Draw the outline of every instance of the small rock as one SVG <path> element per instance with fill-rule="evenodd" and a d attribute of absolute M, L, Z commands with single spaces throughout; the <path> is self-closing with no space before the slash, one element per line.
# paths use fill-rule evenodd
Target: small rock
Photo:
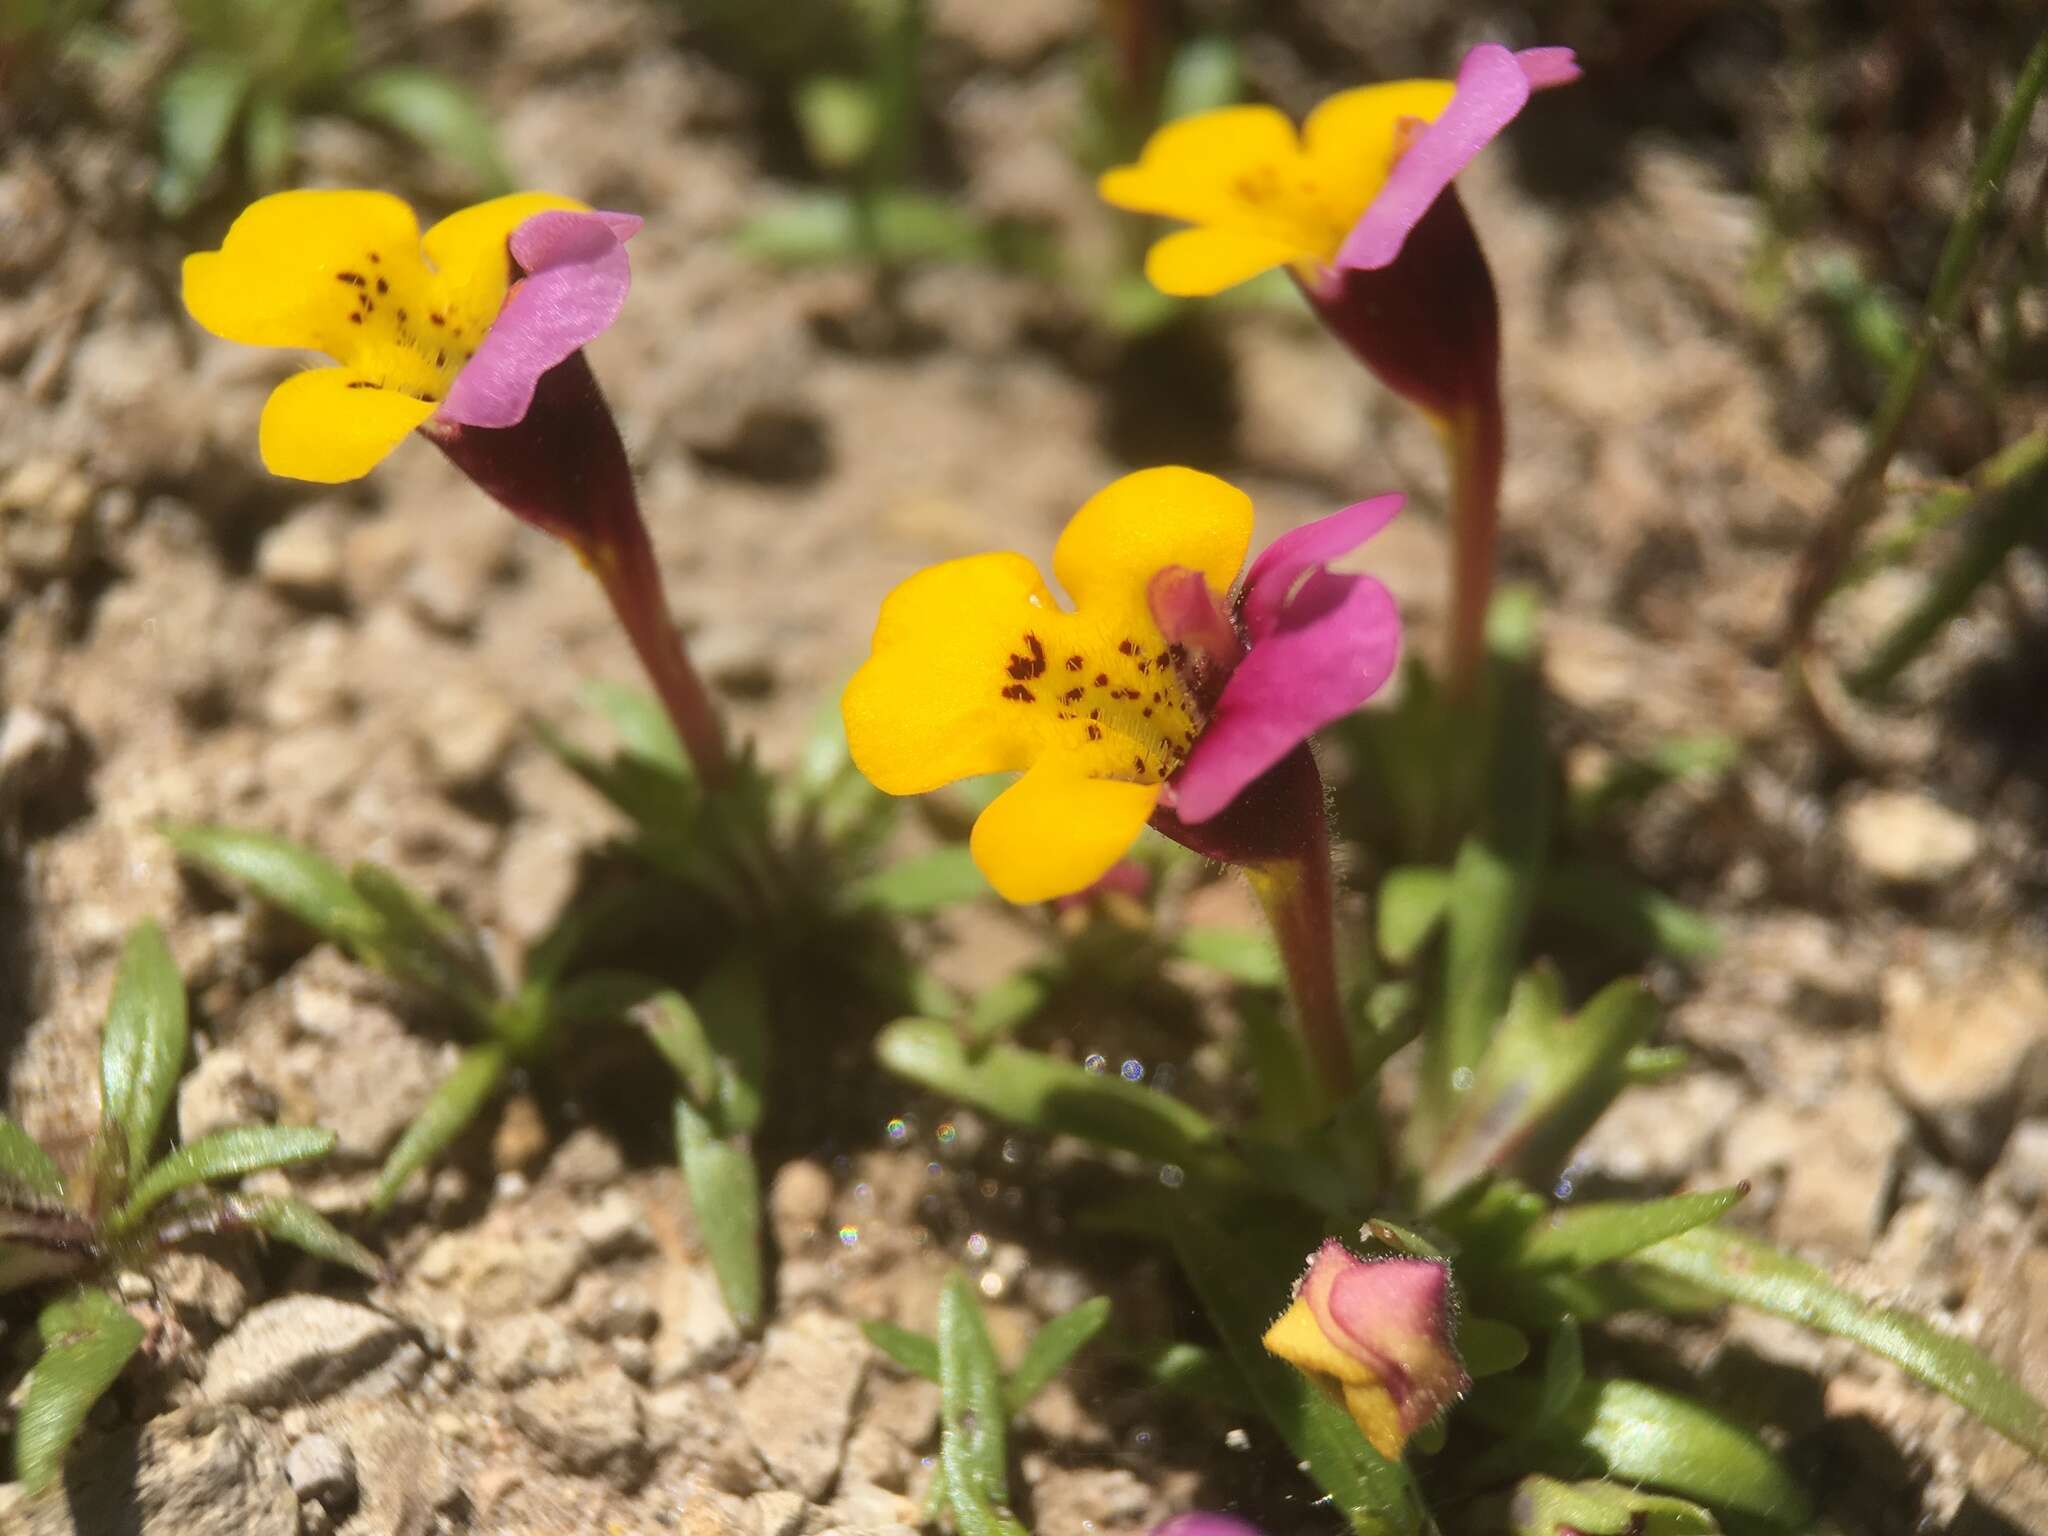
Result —
<path fill-rule="evenodd" d="M 873 1485 L 857 1485 L 841 1489 L 831 1502 L 827 1516 L 833 1525 L 851 1530 L 866 1531 L 895 1526 L 913 1527 L 919 1517 L 919 1507 L 903 1494 Z"/>
<path fill-rule="evenodd" d="M 235 1126 L 271 1123 L 280 1109 L 276 1094 L 256 1076 L 247 1057 L 236 1047 L 224 1046 L 208 1051 L 178 1085 L 178 1128 L 182 1140 L 188 1143 L 215 1132 Z"/>
<path fill-rule="evenodd" d="M 471 684 L 451 682 L 431 691 L 417 729 L 429 764 L 443 788 L 459 792 L 487 782 L 495 775 L 519 734 L 520 713 L 502 697 Z"/>
<path fill-rule="evenodd" d="M 740 1424 L 736 1406 L 737 1391 L 726 1378 L 714 1375 L 672 1385 L 651 1395 L 647 1402 L 648 1437 L 652 1447 L 664 1457 L 674 1452 L 685 1465 L 728 1494 L 744 1495 L 759 1492 L 770 1484 L 767 1474 Z"/>
<path fill-rule="evenodd" d="M 1122 1468 L 1074 1468 L 1055 1478 L 1049 1478 L 1035 1490 L 1034 1511 L 1039 1529 L 1107 1533 L 1145 1530 L 1165 1514 L 1158 1494 L 1129 1470 Z"/>
<path fill-rule="evenodd" d="M 2025 1120 L 2014 1128 L 1990 1181 L 2024 1209 L 2038 1207 L 2048 1200 L 2048 1117 Z"/>
<path fill-rule="evenodd" d="M 483 1378 L 504 1389 L 514 1389 L 533 1381 L 556 1379 L 570 1373 L 576 1366 L 577 1348 L 569 1330 L 545 1312 L 531 1311 L 481 1325 L 474 1350 L 475 1368 Z"/>
<path fill-rule="evenodd" d="M 491 1149 L 493 1166 L 500 1174 L 529 1172 L 538 1162 L 548 1147 L 549 1134 L 545 1119 L 537 1103 L 529 1093 L 519 1092 L 505 1100 L 492 1137 Z"/>
<path fill-rule="evenodd" d="M 39 1499 L 30 1504 L 26 1536 L 104 1536 L 115 1531 L 135 1536 L 296 1536 L 299 1526 L 298 1505 L 281 1459 L 254 1417 L 242 1409 L 202 1405 L 164 1414 L 111 1444 L 106 1437 L 80 1446 L 69 1462 L 64 1498 Z M 1 1520 L 10 1533 L 20 1528 Z"/>
<path fill-rule="evenodd" d="M 529 945 L 549 930 L 575 889 L 583 846 L 556 826 L 527 827 L 523 822 L 510 834 L 497 872 L 496 891 L 499 920 L 518 942 Z"/>
<path fill-rule="evenodd" d="M 1990 973 L 1933 980 L 1922 970 L 1898 968 L 1884 980 L 1884 1073 L 1899 1097 L 1926 1125 L 1946 1152 L 1964 1166 L 1982 1169 L 1996 1158 L 2017 1112 L 2048 1094 L 2048 985 L 2037 965 L 2001 960 Z"/>
<path fill-rule="evenodd" d="M 257 575 L 268 586 L 286 595 L 323 604 L 332 602 L 339 594 L 344 567 L 345 532 L 338 511 L 322 503 L 305 507 L 266 533 L 258 546 L 255 565 Z"/>
<path fill-rule="evenodd" d="M 636 1383 L 644 1385 L 650 1382 L 653 1374 L 653 1357 L 651 1345 L 646 1339 L 638 1337 L 620 1337 L 612 1342 L 611 1350 L 613 1359 L 623 1374 Z"/>
<path fill-rule="evenodd" d="M 250 1312 L 209 1354 L 201 1387 L 204 1397 L 213 1402 L 262 1406 L 312 1402 L 329 1395 L 385 1362 L 407 1339 L 407 1330 L 393 1319 L 368 1308 L 322 1296 L 295 1295 L 268 1302 Z"/>
<path fill-rule="evenodd" d="M 858 1328 L 850 1322 L 818 1311 L 768 1329 L 755 1370 L 739 1393 L 740 1423 L 777 1482 L 816 1502 L 833 1485 L 852 1422 L 853 1408 L 868 1362 L 869 1349 Z"/>
<path fill-rule="evenodd" d="M 79 796 L 87 755 L 85 740 L 63 712 L 21 704 L 10 707 L 0 719 L 0 825 L 42 804 Z"/>
<path fill-rule="evenodd" d="M 597 1273 L 589 1273 L 577 1280 L 568 1305 L 577 1329 L 599 1341 L 623 1337 L 647 1338 L 653 1335 L 659 1323 L 658 1314 L 644 1287 L 633 1281 L 616 1281 Z"/>
<path fill-rule="evenodd" d="M 1978 858 L 1982 835 L 1976 823 L 1926 796 L 1909 792 L 1876 790 L 1857 796 L 1840 815 L 1840 830 L 1851 859 L 1869 876 L 1891 885 L 1933 886 L 1958 876 Z"/>
<path fill-rule="evenodd" d="M 657 1301 L 661 1322 L 652 1344 L 654 1383 L 664 1386 L 724 1364 L 738 1351 L 741 1341 L 739 1330 L 726 1306 L 709 1265 L 689 1267 L 665 1266 L 657 1278 Z"/>
<path fill-rule="evenodd" d="M 646 1470 L 647 1449 L 638 1394 L 623 1374 L 611 1368 L 589 1376 L 542 1382 L 527 1387 L 511 1400 L 512 1420 L 556 1468 L 580 1475 L 603 1476 L 625 1490 L 637 1485 Z"/>
<path fill-rule="evenodd" d="M 491 571 L 464 557 L 462 551 L 446 549 L 436 542 L 427 543 L 404 579 L 404 596 L 415 615 L 439 631 L 456 636 L 469 634 L 479 620 L 493 577 Z"/>
<path fill-rule="evenodd" d="M 561 1144 L 548 1164 L 548 1174 L 573 1192 L 588 1193 L 609 1189 L 625 1176 L 625 1163 L 615 1141 L 596 1127 L 584 1126 L 571 1133 Z"/>
<path fill-rule="evenodd" d="M 234 1271 L 206 1254 L 180 1249 L 163 1254 L 153 1262 L 151 1271 L 158 1302 L 171 1308 L 182 1325 L 202 1342 L 209 1342 L 236 1325 L 248 1311 L 248 1287 Z"/>
<path fill-rule="evenodd" d="M 357 1496 L 357 1480 L 354 1458 L 346 1445 L 325 1434 L 314 1433 L 303 1437 L 293 1444 L 285 1458 L 285 1472 L 294 1492 L 300 1499 L 313 1501 L 331 1515 L 345 1514 L 354 1507 Z"/>
<path fill-rule="evenodd" d="M 808 1506 L 801 1495 L 786 1490 L 774 1489 L 755 1494 L 749 1501 L 757 1517 L 759 1536 L 793 1536 L 803 1520 Z"/>
<path fill-rule="evenodd" d="M 1885 1221 L 1901 1157 L 1910 1141 L 1910 1123 L 1889 1095 L 1873 1083 L 1851 1082 L 1815 1107 L 1796 1109 L 1775 1101 L 1761 1103 L 1734 1120 L 1724 1139 L 1723 1165 L 1730 1177 L 1783 1181 L 1772 1217 L 1773 1234 L 1794 1248 L 1819 1248 L 1846 1255 L 1865 1255 Z"/>
<path fill-rule="evenodd" d="M 596 1203 L 578 1212 L 576 1219 L 576 1232 L 593 1259 L 602 1262 L 647 1248 L 650 1244 L 645 1214 L 639 1202 L 624 1189 L 611 1189 L 599 1197 Z"/>
<path fill-rule="evenodd" d="M 768 1199 L 768 1215 L 778 1241 L 786 1251 L 796 1249 L 830 1219 L 836 1184 L 830 1171 L 820 1163 L 805 1159 L 796 1159 L 784 1164 L 777 1172 L 771 1184 Z"/>
<path fill-rule="evenodd" d="M 550 1304 L 566 1294 L 583 1264 L 580 1246 L 555 1233 L 537 1232 L 517 1242 L 478 1233 L 446 1233 L 424 1249 L 414 1269 L 415 1278 L 453 1290 L 470 1313 L 478 1319 L 504 1317 Z"/>

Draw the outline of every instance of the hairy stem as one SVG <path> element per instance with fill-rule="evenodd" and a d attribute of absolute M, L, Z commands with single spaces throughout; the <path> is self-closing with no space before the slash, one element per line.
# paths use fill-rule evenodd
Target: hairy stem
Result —
<path fill-rule="evenodd" d="M 1341 1003 L 1334 952 L 1333 885 L 1327 839 L 1295 858 L 1272 860 L 1247 867 L 1255 891 L 1273 929 L 1284 963 L 1297 1021 L 1325 1108 L 1348 1099 L 1356 1087 L 1356 1072 Z"/>
<path fill-rule="evenodd" d="M 1450 475 L 1453 551 L 1451 607 L 1446 673 L 1447 690 L 1453 699 L 1469 698 L 1484 670 L 1486 653 L 1485 629 L 1496 567 L 1500 497 L 1505 447 L 1504 412 L 1496 389 L 1465 406 L 1444 423 L 1442 432 Z"/>

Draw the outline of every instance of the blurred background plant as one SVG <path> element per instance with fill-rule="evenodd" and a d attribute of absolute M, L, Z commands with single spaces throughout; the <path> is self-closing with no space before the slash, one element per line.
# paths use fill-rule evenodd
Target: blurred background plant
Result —
<path fill-rule="evenodd" d="M 0 1114 L 0 1292 L 62 1284 L 69 1288 L 43 1308 L 36 1321 L 42 1351 L 28 1378 L 14 1430 L 15 1475 L 34 1491 L 52 1482 L 88 1412 L 145 1343 L 149 1332 L 111 1287 L 123 1272 L 147 1274 L 156 1260 L 180 1244 L 217 1233 L 248 1232 L 279 1240 L 374 1279 L 382 1274 L 377 1258 L 298 1198 L 217 1193 L 208 1184 L 323 1157 L 334 1147 L 334 1133 L 314 1127 L 242 1126 L 216 1131 L 155 1156 L 184 1068 L 189 1036 L 184 983 L 159 931 L 146 925 L 130 935 L 122 954 L 101 1042 L 101 1124 L 82 1165 L 67 1172 L 15 1122 Z"/>

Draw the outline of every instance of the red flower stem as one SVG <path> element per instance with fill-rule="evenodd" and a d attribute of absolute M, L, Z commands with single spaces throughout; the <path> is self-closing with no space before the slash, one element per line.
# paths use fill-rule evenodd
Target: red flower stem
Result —
<path fill-rule="evenodd" d="M 657 563 L 643 524 L 637 517 L 615 525 L 612 539 L 592 552 L 586 562 L 600 583 L 670 719 L 704 789 L 715 792 L 730 782 L 732 766 L 720 714 L 692 661 L 679 631 L 670 619 Z"/>
<path fill-rule="evenodd" d="M 1327 839 L 1315 839 L 1299 857 L 1269 860 L 1246 867 L 1281 951 L 1297 1021 L 1326 1108 L 1344 1102 L 1355 1091 L 1356 1073 L 1338 985 L 1334 948 L 1333 883 Z"/>
<path fill-rule="evenodd" d="M 1446 672 L 1447 690 L 1453 699 L 1469 699 L 1483 674 L 1486 650 L 1486 621 L 1496 568 L 1500 497 L 1505 447 L 1504 415 L 1497 390 L 1490 390 L 1470 404 L 1460 407 L 1442 426 L 1450 478 L 1453 550 L 1451 609 Z"/>

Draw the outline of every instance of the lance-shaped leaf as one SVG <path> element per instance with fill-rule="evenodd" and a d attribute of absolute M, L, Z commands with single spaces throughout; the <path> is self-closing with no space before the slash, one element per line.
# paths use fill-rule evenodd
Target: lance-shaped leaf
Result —
<path fill-rule="evenodd" d="M 1390 870 L 1380 884 L 1376 904 L 1377 943 L 1383 957 L 1397 966 L 1411 962 L 1439 927 L 1449 906 L 1452 880 L 1449 870 L 1432 866 L 1403 866 Z"/>
<path fill-rule="evenodd" d="M 257 1200 L 232 1199 L 227 1203 L 243 1224 L 290 1244 L 315 1257 L 357 1271 L 374 1281 L 384 1278 L 384 1267 L 376 1255 L 363 1245 L 341 1231 L 304 1201 L 293 1198 L 269 1198 Z"/>
<path fill-rule="evenodd" d="M 881 1320 L 871 1320 L 861 1323 L 861 1329 L 870 1344 L 904 1370 L 936 1384 L 940 1379 L 940 1363 L 937 1343 L 929 1337 Z"/>
<path fill-rule="evenodd" d="M 60 1202 L 64 1198 L 65 1186 L 61 1172 L 37 1142 L 19 1124 L 0 1114 L 0 1192 L 11 1191 L 38 1202 Z"/>
<path fill-rule="evenodd" d="M 1897 1365 L 1912 1377 L 1953 1399 L 1991 1427 L 2037 1457 L 2048 1461 L 2048 1409 L 1984 1352 L 1901 1309 L 1871 1304 L 1850 1294 L 1817 1267 L 1756 1240 L 1716 1227 L 1702 1227 L 1638 1253 L 1635 1266 L 1706 1289 L 1717 1295 L 1852 1341 Z"/>
<path fill-rule="evenodd" d="M 1683 961 L 1705 961 L 1719 951 L 1719 930 L 1706 916 L 1619 872 L 1583 861 L 1562 861 L 1545 870 L 1537 897 L 1541 910 L 1571 922 L 1588 936 L 1637 954 L 1664 954 Z"/>
<path fill-rule="evenodd" d="M 334 1147 L 335 1133 L 321 1128 L 252 1125 L 233 1127 L 206 1136 L 178 1148 L 152 1167 L 135 1185 L 126 1202 L 108 1221 L 109 1231 L 118 1234 L 131 1231 L 149 1211 L 171 1194 L 194 1185 L 325 1156 Z"/>
<path fill-rule="evenodd" d="M 751 1330 L 761 1319 L 763 1302 L 762 1217 L 758 1171 L 744 1136 L 720 1137 L 705 1114 L 680 1096 L 675 1102 L 676 1137 L 682 1169 L 699 1230 L 704 1239 L 727 1309 L 742 1330 Z"/>
<path fill-rule="evenodd" d="M 65 1453 L 91 1408 L 117 1378 L 142 1341 L 144 1329 L 111 1294 L 90 1287 L 48 1305 L 37 1318 L 44 1349 L 31 1374 L 14 1433 L 16 1475 L 33 1493 L 46 1487 L 58 1476 Z"/>
<path fill-rule="evenodd" d="M 386 67 L 361 79 L 349 90 L 348 105 L 461 167 L 478 187 L 491 192 L 510 190 L 511 182 L 498 150 L 492 116 L 475 96 L 452 80 L 420 67 Z"/>
<path fill-rule="evenodd" d="M 1241 1207 L 1213 1214 L 1183 1194 L 1174 1211 L 1173 1242 L 1183 1268 L 1259 1407 L 1359 1536 L 1417 1536 L 1434 1529 L 1418 1490 L 1404 1465 L 1379 1456 L 1350 1416 L 1302 1373 L 1267 1352 L 1261 1341 L 1269 1325 L 1285 1305 L 1304 1253 L 1312 1251 L 1320 1234 L 1312 1227 Z"/>
<path fill-rule="evenodd" d="M 947 1278 L 939 1297 L 937 1331 L 943 1433 L 955 1442 L 957 1460 L 966 1473 L 972 1492 L 969 1502 L 977 1507 L 1000 1506 L 1008 1503 L 1007 1414 L 999 1365 L 973 1290 L 965 1275 L 956 1270 Z M 948 1475 L 949 1498 L 954 1494 L 954 1479 Z"/>
<path fill-rule="evenodd" d="M 147 922 L 132 932 L 124 946 L 103 1034 L 101 1060 L 103 1119 L 124 1142 L 127 1167 L 131 1172 L 145 1167 L 173 1098 L 188 1045 L 187 1001 L 183 980 L 157 926 Z"/>
<path fill-rule="evenodd" d="M 990 889 L 965 844 L 951 844 L 905 859 L 853 883 L 847 897 L 855 903 L 871 905 L 893 915 L 903 917 L 924 916 L 986 896 Z"/>
<path fill-rule="evenodd" d="M 1723 1189 L 1642 1202 L 1600 1202 L 1564 1207 L 1527 1229 L 1507 1262 L 1509 1268 L 1584 1270 L 1625 1257 L 1717 1219 L 1748 1194 L 1747 1182 Z"/>
<path fill-rule="evenodd" d="M 1440 1204 L 1487 1172 L 1516 1173 L 1545 1185 L 1570 1150 L 1626 1084 L 1626 1058 L 1656 1027 L 1660 1011 L 1641 983 L 1623 979 L 1602 990 L 1575 1015 L 1566 1017 L 1555 973 L 1540 969 L 1522 978 L 1505 1017 L 1425 1166 L 1421 1190 L 1426 1207 Z"/>
<path fill-rule="evenodd" d="M 1533 1475 L 1519 1484 L 1510 1507 L 1510 1526 L 1513 1536 L 1718 1536 L 1720 1527 L 1710 1512 L 1697 1504 L 1604 1481 L 1568 1483 Z"/>
<path fill-rule="evenodd" d="M 369 958 L 385 972 L 452 1001 L 486 1027 L 490 1027 L 498 986 L 475 932 L 461 918 L 404 883 L 382 866 L 363 860 L 348 873 L 352 887 L 377 916 L 377 932 L 368 942 Z"/>
<path fill-rule="evenodd" d="M 972 1440 L 966 1433 L 949 1428 L 941 1431 L 940 1480 L 948 1506 L 952 1509 L 961 1536 L 1027 1536 L 1022 1525 L 991 1501 L 979 1478 Z"/>
<path fill-rule="evenodd" d="M 1033 1337 L 1017 1367 L 1005 1380 L 1003 1395 L 1006 1410 L 1014 1416 L 1042 1391 L 1105 1326 L 1112 1310 L 1108 1297 L 1095 1297 L 1049 1320 Z"/>
<path fill-rule="evenodd" d="M 380 924 L 376 910 L 357 891 L 340 868 L 314 851 L 277 836 L 225 827 L 196 824 L 170 824 L 160 830 L 179 856 L 229 885 L 244 886 L 320 934 L 352 947 L 375 934 Z"/>
<path fill-rule="evenodd" d="M 1052 1134 L 1068 1134 L 1222 1180 L 1244 1177 L 1224 1148 L 1220 1129 L 1198 1111 L 1155 1090 L 1139 1087 L 1111 1074 L 1098 1075 L 1041 1053 L 999 1044 L 971 1057 L 953 1029 L 935 1021 L 905 1018 L 885 1028 L 876 1045 L 883 1064 L 904 1078 L 968 1103 L 1010 1123 Z"/>
<path fill-rule="evenodd" d="M 407 1178 L 436 1158 L 476 1117 L 499 1088 L 511 1064 L 506 1046 L 494 1041 L 473 1046 L 466 1050 L 388 1155 L 372 1195 L 371 1210 L 378 1213 L 388 1208 Z"/>
<path fill-rule="evenodd" d="M 1175 949 L 1182 957 L 1214 969 L 1232 981 L 1248 987 L 1278 988 L 1284 980 L 1284 968 L 1276 944 L 1264 934 L 1238 929 L 1218 927 L 1192 927 L 1183 931 L 1175 942 Z"/>

